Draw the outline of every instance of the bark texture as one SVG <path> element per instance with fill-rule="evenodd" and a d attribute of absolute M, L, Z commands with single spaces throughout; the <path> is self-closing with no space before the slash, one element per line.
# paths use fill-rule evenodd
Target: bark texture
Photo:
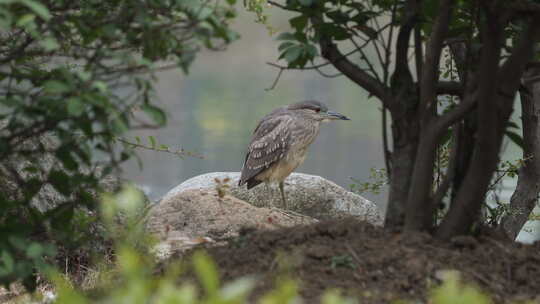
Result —
<path fill-rule="evenodd" d="M 522 114 L 523 144 L 523 154 L 524 164 L 519 171 L 517 187 L 510 200 L 510 205 L 509 212 L 503 218 L 501 222 L 501 228 L 509 238 L 515 239 L 528 219 L 530 214 L 538 202 L 540 191 L 540 67 L 531 67 L 526 71 L 523 83 L 523 87 L 520 91 Z"/>

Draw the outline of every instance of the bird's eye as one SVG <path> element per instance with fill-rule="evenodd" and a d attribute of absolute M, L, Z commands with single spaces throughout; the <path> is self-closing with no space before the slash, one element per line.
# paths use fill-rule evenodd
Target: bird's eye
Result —
<path fill-rule="evenodd" d="M 313 110 L 317 113 L 319 113 L 321 109 L 319 108 L 317 108 Z"/>

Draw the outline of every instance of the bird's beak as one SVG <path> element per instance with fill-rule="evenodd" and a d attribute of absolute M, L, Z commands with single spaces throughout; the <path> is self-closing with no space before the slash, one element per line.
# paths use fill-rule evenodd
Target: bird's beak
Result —
<path fill-rule="evenodd" d="M 327 113 L 326 113 L 329 119 L 338 120 L 350 120 L 349 118 L 344 115 L 341 114 L 336 112 L 327 111 Z"/>

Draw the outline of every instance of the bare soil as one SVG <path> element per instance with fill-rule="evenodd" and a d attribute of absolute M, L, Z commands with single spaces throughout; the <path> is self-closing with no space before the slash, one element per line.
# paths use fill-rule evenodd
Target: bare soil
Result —
<path fill-rule="evenodd" d="M 466 282 L 476 285 L 497 303 L 535 299 L 540 302 L 540 244 L 524 245 L 486 235 L 475 237 L 458 237 L 448 242 L 439 241 L 428 234 L 416 233 L 396 233 L 351 219 L 322 222 L 316 224 L 264 232 L 247 230 L 239 237 L 232 239 L 224 246 L 208 247 L 208 252 L 216 260 L 224 281 L 248 275 L 258 275 L 259 282 L 254 294 L 255 299 L 273 287 L 277 277 L 285 272 L 300 282 L 300 292 L 306 303 L 318 303 L 321 293 L 328 288 L 340 288 L 347 294 L 360 299 L 360 303 L 389 303 L 396 299 L 409 300 L 425 300 L 430 289 L 440 283 L 441 272 L 445 270 L 458 270 Z"/>

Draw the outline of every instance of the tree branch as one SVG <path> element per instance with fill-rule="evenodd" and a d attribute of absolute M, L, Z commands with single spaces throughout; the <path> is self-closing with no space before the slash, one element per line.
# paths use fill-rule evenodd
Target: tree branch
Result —
<path fill-rule="evenodd" d="M 510 239 L 515 239 L 523 226 L 527 221 L 531 212 L 537 204 L 540 192 L 540 82 L 538 78 L 540 72 L 540 68 L 528 68 L 524 81 L 525 85 L 520 91 L 522 114 L 523 138 L 523 158 L 525 161 L 518 174 L 518 180 L 516 189 L 510 199 L 509 211 L 504 216 L 501 221 L 501 228 Z M 530 78 L 534 78 L 537 80 L 531 83 Z"/>
<path fill-rule="evenodd" d="M 452 0 L 443 0 L 439 5 L 439 14 L 434 23 L 431 35 L 426 47 L 425 61 L 423 65 L 421 76 L 420 111 L 425 111 L 425 114 L 432 116 L 437 113 L 433 110 L 436 106 L 436 95 L 438 79 L 440 57 L 443 44 L 445 38 L 449 27 L 451 13 L 454 1 Z"/>
<path fill-rule="evenodd" d="M 461 96 L 463 93 L 463 83 L 459 81 L 439 81 L 436 85 L 436 93 L 440 95 L 450 95 Z"/>
<path fill-rule="evenodd" d="M 367 91 L 372 95 L 380 99 L 384 104 L 388 104 L 391 99 L 391 96 L 388 92 L 388 88 L 378 80 L 361 69 L 340 52 L 336 44 L 333 43 L 329 37 L 322 35 L 319 41 L 322 56 L 334 65 L 334 67 L 354 82 L 356 83 Z M 310 17 L 314 26 L 319 26 L 324 23 L 322 15 Z"/>
<path fill-rule="evenodd" d="M 436 124 L 436 129 L 445 129 L 456 122 L 461 119 L 476 105 L 478 97 L 478 92 L 474 92 L 467 95 L 463 101 L 456 107 L 452 110 L 444 114 L 437 119 Z"/>
<path fill-rule="evenodd" d="M 527 28 L 520 36 L 518 44 L 514 49 L 511 56 L 506 61 L 500 69 L 499 78 L 500 78 L 499 82 L 501 85 L 498 92 L 500 95 L 507 96 L 509 102 L 513 102 L 515 94 L 519 87 L 521 77 L 528 63 L 533 55 L 535 43 L 540 39 L 540 18 L 532 18 L 532 21 L 528 24 Z"/>
<path fill-rule="evenodd" d="M 396 70 L 401 69 L 405 69 L 409 70 L 408 64 L 408 60 L 407 55 L 408 55 L 410 35 L 413 30 L 418 18 L 418 4 L 416 0 L 408 0 L 405 9 L 405 16 L 403 19 L 397 39 L 396 52 Z"/>
<path fill-rule="evenodd" d="M 536 3 L 526 0 L 515 0 L 511 1 L 508 1 L 508 3 L 504 3 L 507 5 L 507 9 L 509 9 L 516 13 L 529 15 L 532 14 L 540 14 L 540 4 Z"/>
<path fill-rule="evenodd" d="M 436 91 L 438 79 L 440 56 L 446 34 L 448 30 L 454 0 L 442 0 L 439 5 L 439 9 L 438 16 L 435 21 L 431 35 L 426 48 L 426 53 L 421 75 L 419 116 L 422 130 L 415 164 L 413 172 L 409 194 L 407 202 L 406 223 L 405 228 L 409 230 L 418 230 L 429 229 L 432 223 L 434 207 L 430 205 L 430 196 L 433 179 L 433 169 L 435 158 L 435 152 L 439 143 L 438 140 L 445 128 L 433 128 L 433 126 L 440 126 L 433 119 L 436 115 L 437 106 Z M 424 212 L 417 212 L 423 208 Z"/>
<path fill-rule="evenodd" d="M 383 106 L 381 110 L 382 118 L 382 128 L 383 146 L 383 150 L 385 162 L 386 170 L 388 178 L 388 180 L 391 180 L 392 176 L 391 175 L 392 169 L 391 171 L 392 166 L 391 161 L 391 156 L 392 152 L 390 152 L 388 142 L 387 120 L 387 109 Z"/>
<path fill-rule="evenodd" d="M 378 97 L 385 105 L 390 100 L 390 96 L 388 93 L 388 88 L 372 76 L 371 76 L 366 72 L 361 69 L 344 56 L 339 50 L 336 45 L 326 38 L 321 38 L 320 43 L 322 56 L 333 64 L 335 68 L 367 91 L 372 95 Z"/>
<path fill-rule="evenodd" d="M 474 145 L 474 149 L 469 168 L 454 200 L 438 229 L 437 236 L 443 239 L 447 239 L 453 236 L 467 233 L 477 219 L 488 187 L 494 171 L 497 165 L 502 137 L 502 131 L 499 127 L 504 119 L 500 117 L 500 112 L 497 106 L 498 99 L 497 90 L 497 84 L 493 83 L 493 75 L 497 75 L 500 70 L 499 65 L 502 43 L 503 45 L 505 23 L 500 22 L 497 15 L 486 10 L 486 19 L 482 21 L 481 34 L 484 37 L 480 63 L 476 76 L 478 83 L 478 88 L 475 92 L 478 96 L 478 105 L 477 118 L 480 123 L 477 130 L 477 139 Z M 474 95 L 471 91 L 468 96 Z"/>

